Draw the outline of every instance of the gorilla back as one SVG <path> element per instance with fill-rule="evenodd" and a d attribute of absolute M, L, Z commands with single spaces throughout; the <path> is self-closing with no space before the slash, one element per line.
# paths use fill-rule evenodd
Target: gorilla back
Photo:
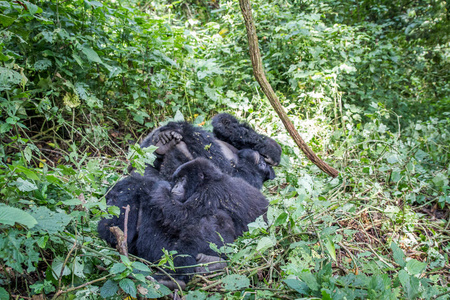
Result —
<path fill-rule="evenodd" d="M 262 215 L 267 211 L 268 201 L 260 191 L 243 180 L 225 174 L 209 160 L 202 158 L 198 158 L 180 166 L 173 175 L 172 185 L 166 184 L 160 185 L 153 194 L 152 201 L 143 203 L 142 210 L 144 217 L 142 221 L 137 244 L 137 254 L 150 261 L 154 262 L 160 259 L 163 253 L 161 249 L 174 250 L 185 256 L 177 256 L 174 260 L 175 266 L 187 266 L 196 264 L 196 258 L 199 253 L 218 256 L 209 246 L 210 241 L 220 247 L 224 242 L 229 243 L 248 229 L 247 224 L 254 221 L 258 216 Z M 191 273 L 195 270 L 191 267 L 177 270 L 176 279 L 186 282 L 190 277 L 185 273 Z"/>
<path fill-rule="evenodd" d="M 118 226 L 122 231 L 124 230 L 125 212 L 125 207 L 130 204 L 130 211 L 128 217 L 128 226 L 127 239 L 128 249 L 130 253 L 136 253 L 136 242 L 141 220 L 142 218 L 141 203 L 149 201 L 158 182 L 162 180 L 155 172 L 151 176 L 148 172 L 146 176 L 142 176 L 134 172 L 132 174 L 124 178 L 118 182 L 112 188 L 106 195 L 106 203 L 111 206 L 113 205 L 119 207 L 120 213 L 118 217 L 115 216 L 109 220 L 105 218 L 99 221 L 97 229 L 101 238 L 108 242 L 111 246 L 115 247 L 117 244 L 116 237 L 110 232 L 109 228 L 113 226 Z"/>

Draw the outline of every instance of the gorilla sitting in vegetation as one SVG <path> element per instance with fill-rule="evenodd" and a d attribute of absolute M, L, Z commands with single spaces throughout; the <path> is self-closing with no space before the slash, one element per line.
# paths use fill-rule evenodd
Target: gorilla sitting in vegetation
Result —
<path fill-rule="evenodd" d="M 225 178 L 224 182 L 230 182 L 230 174 L 239 185 L 225 184 L 212 199 L 216 201 L 224 189 L 239 191 L 237 187 L 252 187 L 248 184 L 260 189 L 265 180 L 276 178 L 271 165 L 276 165 L 280 162 L 281 148 L 274 140 L 258 134 L 246 124 L 240 123 L 233 117 L 227 114 L 219 114 L 213 121 L 217 128 L 216 132 L 224 137 L 238 131 L 247 142 L 238 143 L 239 137 L 231 137 L 227 140 L 244 149 L 239 150 L 227 143 L 215 138 L 213 134 L 186 122 L 173 122 L 155 130 L 141 143 L 141 147 L 155 145 L 159 147 L 154 153 L 158 156 L 154 166 L 147 166 L 144 177 L 132 171 L 130 176 L 117 183 L 106 197 L 108 205 L 117 205 L 121 211 L 119 217 L 101 220 L 98 225 L 98 231 L 101 237 L 114 247 L 117 243 L 115 238 L 109 230 L 110 226 L 117 226 L 124 230 L 125 205 L 129 204 L 131 209 L 129 214 L 127 238 L 129 252 L 154 261 L 161 257 L 163 248 L 186 252 L 192 255 L 186 262 L 177 258 L 180 265 L 194 265 L 197 252 L 197 264 L 219 260 L 207 246 L 209 241 L 217 244 L 222 242 L 216 232 L 220 233 L 225 243 L 231 242 L 246 229 L 246 224 L 251 221 L 237 222 L 227 210 L 216 209 L 213 214 L 203 217 L 202 222 L 195 216 L 203 212 L 198 210 L 191 214 L 187 221 L 197 224 L 204 223 L 204 227 L 199 226 L 195 236 L 184 246 L 183 240 L 189 240 L 189 236 L 177 235 L 172 235 L 168 247 L 164 240 L 154 240 L 148 236 L 148 229 L 156 236 L 165 237 L 170 227 L 157 225 L 162 215 L 157 213 L 149 214 L 149 206 L 155 211 L 154 195 L 159 195 L 159 199 L 165 199 L 167 205 L 174 201 L 184 204 L 192 193 L 190 189 L 198 193 L 202 192 L 198 185 L 203 181 L 195 181 L 191 184 L 182 185 L 183 196 L 175 197 L 177 189 L 173 188 L 175 194 L 171 197 L 162 197 L 161 189 L 170 190 L 164 180 L 169 180 L 179 166 L 198 157 L 207 158 L 217 166 L 204 162 L 194 164 L 196 171 L 201 165 L 210 166 L 203 173 L 219 174 Z M 247 209 L 246 203 L 254 204 L 253 198 L 244 195 L 236 198 L 240 204 L 239 214 L 249 214 L 253 208 Z M 138 250 L 137 241 L 142 245 L 146 238 L 150 238 L 147 243 L 152 245 L 151 251 L 146 254 Z M 199 244 L 203 246 L 192 248 L 188 245 Z M 248 148 L 259 149 L 259 153 Z M 177 216 L 173 215 L 168 220 Z M 189 232 L 184 230 L 185 235 Z M 152 225 L 148 226 L 149 221 Z"/>
<path fill-rule="evenodd" d="M 134 171 L 127 177 L 119 181 L 106 195 L 106 201 L 108 205 L 113 205 L 119 207 L 120 213 L 118 217 L 114 217 L 110 219 L 102 219 L 98 224 L 98 230 L 100 237 L 109 243 L 114 248 L 117 244 L 116 238 L 109 230 L 110 227 L 117 226 L 123 231 L 125 218 L 125 207 L 130 204 L 130 209 L 127 226 L 127 241 L 129 253 L 136 254 L 136 242 L 139 232 L 142 217 L 142 203 L 151 201 L 155 188 L 159 182 L 165 181 L 155 168 L 148 167 L 145 172 L 144 177 Z M 258 152 L 248 149 L 237 151 L 238 162 L 233 170 L 232 176 L 243 179 L 256 188 L 260 189 L 266 178 L 274 178 L 273 169 L 268 166 L 262 157 Z"/>
<path fill-rule="evenodd" d="M 248 229 L 247 224 L 253 221 L 267 211 L 268 201 L 260 191 L 241 179 L 225 174 L 209 160 L 202 158 L 198 158 L 180 166 L 174 173 L 171 187 L 168 183 L 159 185 L 152 194 L 150 201 L 141 202 L 142 216 L 136 245 L 137 255 L 150 261 L 154 262 L 160 259 L 163 254 L 162 248 L 169 251 L 176 250 L 179 255 L 174 258 L 174 266 L 191 266 L 197 263 L 196 257 L 200 254 L 218 256 L 210 247 L 208 243 L 214 243 L 219 247 L 226 243 L 230 243 Z M 193 267 L 177 269 L 175 277 L 182 285 L 190 279 L 188 274 L 194 271 Z M 166 277 L 158 280 L 171 288 L 176 288 Z"/>

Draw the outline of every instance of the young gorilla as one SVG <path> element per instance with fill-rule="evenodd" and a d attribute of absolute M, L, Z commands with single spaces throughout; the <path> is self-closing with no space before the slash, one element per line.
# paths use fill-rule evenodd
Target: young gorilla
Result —
<path fill-rule="evenodd" d="M 164 178 L 170 179 L 176 169 L 184 163 L 198 157 L 210 158 L 224 173 L 231 174 L 237 159 L 237 150 L 216 139 L 211 132 L 206 131 L 199 127 L 195 127 L 191 124 L 187 122 L 169 122 L 168 124 L 155 130 L 146 137 L 140 145 L 142 149 L 154 144 L 160 148 L 155 152 L 157 158 L 154 163 L 154 167 L 158 170 Z"/>
<path fill-rule="evenodd" d="M 225 174 L 209 160 L 202 158 L 198 158 L 180 166 L 175 172 L 173 176 L 172 186 L 165 184 L 160 185 L 152 195 L 152 200 L 141 203 L 143 216 L 136 245 L 138 255 L 150 261 L 154 262 L 160 259 L 163 253 L 162 247 L 169 251 L 176 250 L 180 255 L 174 258 L 174 266 L 188 266 L 197 264 L 196 258 L 203 255 L 218 256 L 210 247 L 208 243 L 212 242 L 220 247 L 224 243 L 229 243 L 248 229 L 247 224 L 253 221 L 267 211 L 268 202 L 261 192 L 243 180 Z M 187 273 L 191 273 L 195 270 L 190 267 L 177 270 L 175 277 L 182 285 L 190 279 Z M 167 278 L 159 278 L 159 282 L 173 288 L 175 287 Z"/>

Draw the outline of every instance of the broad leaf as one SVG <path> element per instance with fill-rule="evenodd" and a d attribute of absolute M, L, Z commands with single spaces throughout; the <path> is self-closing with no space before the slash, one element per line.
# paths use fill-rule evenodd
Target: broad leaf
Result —
<path fill-rule="evenodd" d="M 224 284 L 224 289 L 228 291 L 232 291 L 241 290 L 247 288 L 250 284 L 249 280 L 246 276 L 234 274 L 233 275 L 229 275 L 225 277 L 222 281 Z"/>
<path fill-rule="evenodd" d="M 426 267 L 427 265 L 427 263 L 416 261 L 418 260 L 412 259 L 407 261 L 405 268 L 408 272 L 409 274 L 413 275 L 417 275 L 421 274 Z"/>
<path fill-rule="evenodd" d="M 136 298 L 137 289 L 136 288 L 135 284 L 131 279 L 125 278 L 119 282 L 119 284 L 120 288 L 126 293 L 130 295 L 131 297 Z"/>
<path fill-rule="evenodd" d="M 112 280 L 107 280 L 100 290 L 101 297 L 105 299 L 106 298 L 114 296 L 117 293 L 118 289 L 119 288 L 117 283 Z"/>
<path fill-rule="evenodd" d="M 126 270 L 128 268 L 122 263 L 115 263 L 111 269 L 110 270 L 111 273 L 116 274 L 120 273 Z"/>
<path fill-rule="evenodd" d="M 36 219 L 38 223 L 33 230 L 43 230 L 48 232 L 48 233 L 52 234 L 64 231 L 66 227 L 72 219 L 72 217 L 68 215 L 63 212 L 55 212 L 43 206 L 33 208 L 31 212 L 32 216 Z"/>
<path fill-rule="evenodd" d="M 23 192 L 27 192 L 35 190 L 39 189 L 38 188 L 35 184 L 27 180 L 21 179 L 23 178 L 18 178 L 15 183 L 15 184 L 19 190 Z"/>
<path fill-rule="evenodd" d="M 405 256 L 402 250 L 398 247 L 396 243 L 392 242 L 391 244 L 391 248 L 393 252 L 394 261 L 403 268 L 405 265 Z"/>
<path fill-rule="evenodd" d="M 88 46 L 85 45 L 81 47 L 81 50 L 86 56 L 90 61 L 98 63 L 102 63 L 102 61 L 98 54 L 91 48 Z"/>
<path fill-rule="evenodd" d="M 4 205 L 5 204 L 0 204 L 0 223 L 6 224 L 7 225 L 11 225 L 11 226 L 17 223 L 27 226 L 28 228 L 32 228 L 38 223 L 36 219 L 31 215 L 29 213 L 17 208 L 12 207 Z"/>

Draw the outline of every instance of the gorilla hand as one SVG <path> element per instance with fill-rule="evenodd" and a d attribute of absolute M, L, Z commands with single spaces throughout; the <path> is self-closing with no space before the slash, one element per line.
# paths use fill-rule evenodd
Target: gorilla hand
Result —
<path fill-rule="evenodd" d="M 225 260 L 217 256 L 212 256 L 206 255 L 202 253 L 200 253 L 196 256 L 197 264 L 208 264 L 205 266 L 200 266 L 195 268 L 195 272 L 198 273 L 209 273 L 225 269 L 227 266 L 227 264 Z"/>

